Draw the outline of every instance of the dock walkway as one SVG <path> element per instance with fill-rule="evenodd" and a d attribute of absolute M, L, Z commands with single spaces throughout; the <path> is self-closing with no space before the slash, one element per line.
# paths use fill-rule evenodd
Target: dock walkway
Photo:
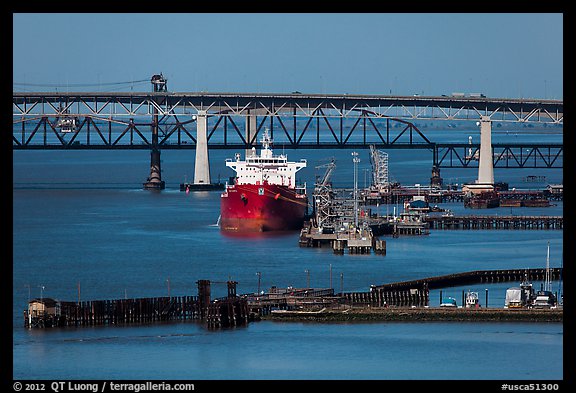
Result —
<path fill-rule="evenodd" d="M 428 215 L 424 219 L 429 225 L 430 229 L 493 229 L 498 230 L 502 229 L 511 230 L 563 230 L 563 216 L 525 216 L 505 215 L 507 216 L 491 215 L 449 216 L 439 216 Z"/>
<path fill-rule="evenodd" d="M 45 298 L 30 300 L 28 309 L 24 311 L 24 326 L 31 328 L 58 327 L 78 327 L 108 325 L 146 324 L 164 321 L 197 320 L 206 323 L 208 327 L 213 328 L 242 325 L 246 324 L 254 318 L 249 311 L 247 297 L 236 295 L 236 281 L 228 281 L 228 297 L 210 300 L 210 280 L 198 280 L 198 296 L 179 296 L 85 301 L 80 302 L 64 301 L 57 301 Z"/>
<path fill-rule="evenodd" d="M 527 268 L 521 269 L 479 270 L 445 275 L 379 285 L 372 285 L 368 291 L 347 292 L 340 294 L 343 305 L 381 307 L 385 306 L 410 307 L 420 307 L 429 305 L 429 289 L 436 289 L 485 283 L 520 282 L 525 278 L 529 280 L 545 280 L 546 268 Z M 549 268 L 550 280 L 558 280 L 562 278 L 563 268 Z"/>

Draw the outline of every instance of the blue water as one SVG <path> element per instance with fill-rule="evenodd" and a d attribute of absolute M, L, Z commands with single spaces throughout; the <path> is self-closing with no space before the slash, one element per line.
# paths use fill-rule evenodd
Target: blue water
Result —
<path fill-rule="evenodd" d="M 397 323 L 321 324 L 258 322 L 245 327 L 213 332 L 194 322 L 161 324 L 145 326 L 24 330 L 22 314 L 30 295 L 77 301 L 79 283 L 81 300 L 163 296 L 197 294 L 196 280 L 211 279 L 213 297 L 226 296 L 226 280 L 238 280 L 238 293 L 256 293 L 260 271 L 262 288 L 306 285 L 308 269 L 312 287 L 330 287 L 330 271 L 335 291 L 366 291 L 371 285 L 479 269 L 545 267 L 547 242 L 550 242 L 550 266 L 562 265 L 563 231 L 433 231 L 426 237 L 387 238 L 387 255 L 334 255 L 330 249 L 298 248 L 298 233 L 270 234 L 248 238 L 223 235 L 216 225 L 219 212 L 219 192 L 184 193 L 178 190 L 179 183 L 193 180 L 194 151 L 162 151 L 163 180 L 168 184 L 163 192 L 141 190 L 149 170 L 149 152 L 141 151 L 96 152 L 92 151 L 15 151 L 13 163 L 13 377 L 27 379 L 448 379 L 563 379 L 563 325 L 559 323 Z M 430 152 L 390 151 L 390 170 L 401 184 L 429 183 Z M 300 173 L 310 187 L 318 170 L 314 168 L 331 156 L 337 157 L 336 184 L 352 186 L 351 151 L 287 151 L 290 159 L 308 158 L 308 167 Z M 462 290 L 478 290 L 482 305 L 488 288 L 488 307 L 503 307 L 507 283 L 445 289 L 442 294 L 460 299 Z M 523 179 L 527 174 L 546 175 L 548 183 L 562 183 L 562 170 L 507 170 L 495 170 L 496 179 L 524 189 Z M 231 176 L 222 161 L 235 152 L 210 152 L 212 179 Z M 547 208 L 513 208 L 512 213 L 563 215 L 563 202 Z M 476 170 L 442 170 L 443 178 L 475 179 Z M 538 359 L 538 367 L 510 368 L 510 362 L 517 359 Z M 456 212 L 473 213 L 456 203 L 440 205 Z M 430 306 L 439 305 L 439 291 L 430 291 Z M 511 214 L 510 208 L 491 209 L 489 214 Z M 363 150 L 360 164 L 369 167 L 368 151 Z M 553 282 L 553 290 L 558 291 L 560 282 Z"/>
<path fill-rule="evenodd" d="M 474 323 L 380 323 L 324 324 L 284 323 L 262 321 L 245 327 L 216 332 L 208 331 L 197 323 L 176 323 L 139 327 L 106 327 L 27 332 L 14 346 L 14 378 L 63 379 L 247 379 L 263 380 L 278 379 L 550 379 L 562 379 L 562 324 Z M 509 367 L 518 358 L 543 360 L 537 367 Z"/>

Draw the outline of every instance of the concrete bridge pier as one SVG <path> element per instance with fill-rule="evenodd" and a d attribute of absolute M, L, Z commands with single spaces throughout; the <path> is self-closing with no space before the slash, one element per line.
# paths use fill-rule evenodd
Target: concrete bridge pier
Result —
<path fill-rule="evenodd" d="M 202 110 L 198 112 L 196 119 L 197 126 L 196 145 L 195 169 L 194 176 L 194 185 L 207 185 L 211 184 L 207 136 L 207 112 Z"/>
<path fill-rule="evenodd" d="M 493 151 L 491 140 L 491 117 L 483 115 L 479 123 L 481 136 L 480 139 L 481 144 L 480 148 L 478 178 L 475 183 L 467 184 L 462 187 L 462 191 L 475 194 L 487 191 L 493 191 L 494 189 Z"/>
<path fill-rule="evenodd" d="M 443 182 L 443 180 L 440 173 L 440 169 L 436 162 L 435 162 L 432 167 L 432 175 L 430 179 L 430 186 L 433 187 L 442 188 Z"/>
<path fill-rule="evenodd" d="M 151 129 L 152 131 L 152 138 L 151 143 L 152 147 L 151 152 L 150 174 L 146 181 L 143 185 L 145 189 L 160 190 L 165 189 L 165 183 L 161 178 L 161 165 L 160 150 L 158 146 L 158 110 L 156 105 L 153 105 L 153 116 Z M 160 75 L 154 75 L 151 79 L 151 84 L 152 82 L 154 92 L 166 92 L 166 80 L 161 73 Z"/>
<path fill-rule="evenodd" d="M 479 162 L 478 183 L 493 186 L 494 184 L 493 159 L 493 151 L 491 141 L 491 120 L 489 116 L 482 116 L 480 122 L 481 142 Z"/>
<path fill-rule="evenodd" d="M 248 116 L 246 116 L 245 138 L 247 143 L 249 144 L 253 137 L 256 135 L 257 131 L 257 117 L 255 112 L 249 112 Z M 252 149 L 246 149 L 245 152 L 245 156 L 248 157 L 253 154 L 252 153 Z"/>
<path fill-rule="evenodd" d="M 153 147 L 151 153 L 151 158 L 150 175 L 147 179 L 147 181 L 143 183 L 144 189 L 150 189 L 161 190 L 165 188 L 165 182 L 161 180 L 161 166 L 160 151 L 157 147 Z"/>

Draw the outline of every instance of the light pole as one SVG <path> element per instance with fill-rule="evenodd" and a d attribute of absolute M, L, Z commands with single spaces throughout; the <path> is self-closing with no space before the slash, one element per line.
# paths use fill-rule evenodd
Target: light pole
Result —
<path fill-rule="evenodd" d="M 310 273 L 308 269 L 306 269 L 305 272 L 307 275 L 307 289 L 311 288 L 310 287 Z"/>
<path fill-rule="evenodd" d="M 46 287 L 42 285 L 41 287 L 40 285 L 41 291 L 40 303 L 42 306 L 42 315 L 46 314 L 45 313 L 45 308 L 43 300 L 43 291 L 45 288 Z"/>
<path fill-rule="evenodd" d="M 356 152 L 352 152 L 354 167 L 354 219 L 355 231 L 357 231 L 358 225 L 358 210 L 357 189 L 357 164 L 361 161 L 358 157 L 358 153 Z"/>
<path fill-rule="evenodd" d="M 342 272 L 340 275 L 340 293 L 343 294 L 343 279 L 344 275 Z"/>
<path fill-rule="evenodd" d="M 168 295 L 169 299 L 171 297 L 170 294 L 171 296 L 170 291 L 170 278 L 168 277 L 166 281 L 167 283 Z"/>
<path fill-rule="evenodd" d="M 261 278 L 261 272 L 256 272 L 256 274 L 258 277 L 258 286 L 257 293 L 259 296 L 260 292 Z"/>

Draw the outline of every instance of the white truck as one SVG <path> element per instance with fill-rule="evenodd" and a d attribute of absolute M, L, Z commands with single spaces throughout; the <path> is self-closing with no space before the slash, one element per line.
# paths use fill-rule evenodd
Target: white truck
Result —
<path fill-rule="evenodd" d="M 523 308 L 526 303 L 524 292 L 521 288 L 517 287 L 514 287 L 507 289 L 506 293 L 505 304 L 504 308 Z"/>

